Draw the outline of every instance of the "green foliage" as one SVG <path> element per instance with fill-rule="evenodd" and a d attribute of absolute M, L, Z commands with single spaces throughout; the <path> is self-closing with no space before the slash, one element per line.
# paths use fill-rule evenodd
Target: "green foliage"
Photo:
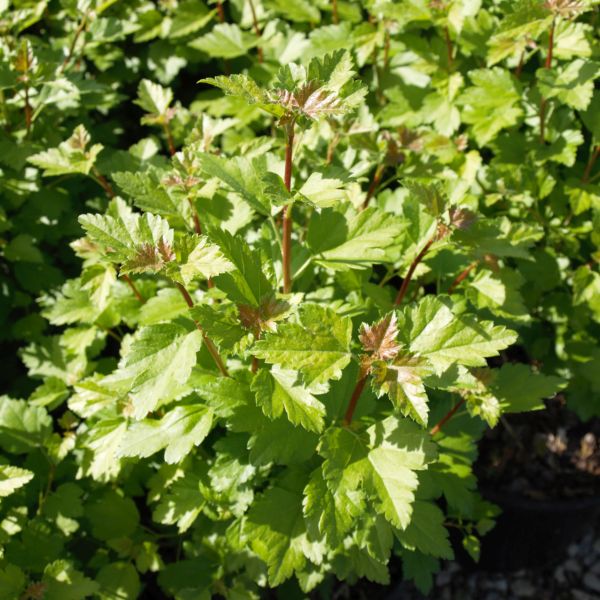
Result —
<path fill-rule="evenodd" d="M 452 558 L 447 526 L 461 529 L 464 549 L 477 558 L 480 536 L 493 525 L 494 509 L 480 500 L 472 467 L 483 426 L 499 426 L 502 414 L 540 410 L 558 391 L 583 419 L 600 414 L 600 270 L 599 110 L 596 11 L 592 3 L 496 2 L 338 2 L 261 0 L 208 3 L 198 0 L 138 4 L 129 1 L 88 3 L 4 2 L 0 51 L 0 253 L 0 336 L 9 343 L 2 376 L 8 395 L 0 397 L 0 598 L 137 598 L 145 594 L 173 598 L 257 598 L 282 583 L 281 596 L 307 594 L 322 583 L 327 596 L 335 579 L 389 582 L 388 561 L 401 560 L 403 576 L 428 591 L 441 559 Z M 440 424 L 446 409 L 464 401 L 459 428 Z"/>

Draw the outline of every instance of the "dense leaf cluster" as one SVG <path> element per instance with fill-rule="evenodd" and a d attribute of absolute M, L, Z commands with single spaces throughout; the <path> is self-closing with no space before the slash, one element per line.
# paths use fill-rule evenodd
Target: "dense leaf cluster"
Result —
<path fill-rule="evenodd" d="M 441 559 L 453 557 L 447 528 L 454 528 L 467 551 L 477 558 L 479 537 L 492 527 L 497 508 L 481 498 L 472 469 L 479 435 L 509 413 L 537 410 L 558 391 L 583 419 L 600 413 L 600 189 L 596 161 L 600 152 L 600 98 L 596 1 L 474 0 L 293 0 L 66 2 L 0 2 L 0 133 L 3 335 L 18 351 L 28 377 L 8 367 L 7 395 L 0 398 L 0 599 L 136 598 L 157 588 L 170 598 L 258 598 L 265 587 L 280 587 L 285 598 L 359 578 L 387 584 L 392 555 L 402 563 L 403 576 L 427 591 Z"/>

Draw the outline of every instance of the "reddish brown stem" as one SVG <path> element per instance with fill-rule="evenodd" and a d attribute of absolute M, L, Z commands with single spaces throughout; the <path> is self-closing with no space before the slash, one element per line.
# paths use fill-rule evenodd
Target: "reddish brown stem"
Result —
<path fill-rule="evenodd" d="M 251 12 L 254 30 L 256 35 L 260 38 L 262 34 L 258 21 L 255 9 L 253 0 L 248 0 Z M 264 58 L 263 55 L 263 51 L 261 47 L 257 45 L 257 55 L 259 63 L 263 63 Z"/>
<path fill-rule="evenodd" d="M 170 155 L 172 156 L 176 153 L 176 149 L 174 143 L 170 127 L 168 123 L 164 123 L 163 125 L 163 129 L 166 137 L 168 148 Z"/>
<path fill-rule="evenodd" d="M 524 64 L 525 55 L 525 51 L 524 49 L 521 53 L 518 64 L 515 71 L 515 78 L 520 79 L 522 72 Z"/>
<path fill-rule="evenodd" d="M 410 282 L 417 266 L 422 260 L 436 239 L 435 234 L 425 245 L 416 257 L 411 264 L 398 292 L 394 303 L 396 306 L 401 303 L 407 291 Z"/>
<path fill-rule="evenodd" d="M 199 322 L 194 319 L 195 325 L 202 335 L 204 343 L 219 370 L 224 377 L 229 377 L 229 374 L 216 346 L 206 334 Z M 182 295 L 189 308 L 193 308 L 194 304 L 192 297 L 184 286 L 176 282 L 176 286 Z"/>
<path fill-rule="evenodd" d="M 224 11 L 221 0 L 217 0 L 217 11 L 219 20 L 222 24 L 225 20 L 225 16 Z"/>
<path fill-rule="evenodd" d="M 358 379 L 352 394 L 345 414 L 343 420 L 343 424 L 348 427 L 351 424 L 356 407 L 359 399 L 364 389 L 367 379 L 367 375 L 361 372 Z"/>
<path fill-rule="evenodd" d="M 332 0 L 332 21 L 334 24 L 338 24 L 339 22 L 338 5 L 337 0 Z"/>
<path fill-rule="evenodd" d="M 466 279 L 470 272 L 477 266 L 479 261 L 474 261 L 468 266 L 457 276 L 448 289 L 448 294 L 454 293 L 454 291 L 462 281 Z"/>
<path fill-rule="evenodd" d="M 75 48 L 78 40 L 80 36 L 83 32 L 85 28 L 87 20 L 87 11 L 83 16 L 81 21 L 75 33 L 67 54 L 59 70 L 59 74 L 63 73 L 73 57 Z"/>
<path fill-rule="evenodd" d="M 196 207 L 194 203 L 190 197 L 188 197 L 188 201 L 192 214 L 194 226 L 194 230 L 197 235 L 202 235 L 202 230 L 201 225 Z"/>
<path fill-rule="evenodd" d="M 548 50 L 544 65 L 545 70 L 551 68 L 553 56 L 554 37 L 555 29 L 555 19 L 553 19 L 550 29 L 549 36 Z M 539 112 L 540 116 L 540 143 L 545 144 L 545 125 L 547 102 L 545 98 L 541 99 Z"/>
<path fill-rule="evenodd" d="M 140 303 L 142 304 L 146 303 L 144 298 L 141 294 L 132 280 L 127 274 L 125 274 L 121 275 L 122 278 L 128 285 Z"/>
<path fill-rule="evenodd" d="M 259 365 L 259 360 L 257 357 L 253 357 L 252 360 L 251 367 L 251 371 L 253 374 L 257 372 Z"/>
<path fill-rule="evenodd" d="M 24 109 L 26 129 L 26 136 L 28 137 L 30 133 L 31 129 L 32 121 L 32 117 L 33 113 L 29 98 L 29 88 L 27 83 L 25 83 L 24 93 L 25 99 L 25 104 Z"/>
<path fill-rule="evenodd" d="M 383 164 L 377 165 L 377 167 L 372 180 L 370 184 L 364 201 L 362 207 L 363 210 L 366 209 L 378 186 L 381 180 L 385 167 Z"/>
<path fill-rule="evenodd" d="M 283 293 L 290 293 L 291 289 L 291 242 L 292 220 L 292 204 L 285 207 L 283 216 L 282 249 L 283 277 Z M 291 189 L 292 165 L 293 153 L 294 131 L 294 124 L 292 121 L 286 128 L 285 166 L 284 179 L 284 184 L 289 193 Z"/>
<path fill-rule="evenodd" d="M 95 166 L 92 168 L 92 172 L 96 181 L 102 187 L 106 194 L 109 199 L 113 199 L 115 195 L 111 185 L 108 181 L 98 170 Z"/>
<path fill-rule="evenodd" d="M 383 69 L 385 72 L 388 68 L 389 63 L 390 43 L 390 35 L 389 30 L 386 25 L 385 29 L 384 40 L 384 50 L 383 65 Z"/>
<path fill-rule="evenodd" d="M 453 64 L 453 47 L 452 42 L 450 36 L 448 27 L 446 26 L 444 29 L 444 36 L 446 45 L 447 55 L 448 71 L 452 70 Z"/>
<path fill-rule="evenodd" d="M 441 429 L 454 415 L 464 403 L 466 401 L 462 398 L 437 424 L 430 430 L 430 435 L 434 436 L 434 435 L 438 433 Z"/>
<path fill-rule="evenodd" d="M 588 183 L 592 172 L 592 170 L 596 161 L 600 155 L 600 145 L 597 145 L 594 150 L 591 154 L 585 169 L 584 173 L 581 179 L 582 183 Z"/>

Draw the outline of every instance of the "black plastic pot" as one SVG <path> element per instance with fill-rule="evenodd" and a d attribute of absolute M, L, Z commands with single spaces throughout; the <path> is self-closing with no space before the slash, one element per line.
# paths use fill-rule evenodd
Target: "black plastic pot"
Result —
<path fill-rule="evenodd" d="M 499 517 L 496 525 L 482 540 L 480 561 L 477 565 L 463 552 L 458 552 L 460 561 L 468 568 L 495 571 L 511 571 L 525 568 L 547 566 L 558 562 L 565 557 L 569 545 L 579 540 L 594 526 L 595 522 L 600 516 L 600 496 L 575 499 L 536 500 L 508 493 L 482 490 L 483 497 L 499 506 L 503 512 Z"/>

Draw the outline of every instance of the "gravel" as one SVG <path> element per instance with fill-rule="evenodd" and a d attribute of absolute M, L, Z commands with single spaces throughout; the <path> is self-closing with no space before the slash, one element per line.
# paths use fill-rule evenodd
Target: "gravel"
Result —
<path fill-rule="evenodd" d="M 482 571 L 467 572 L 455 561 L 446 562 L 435 578 L 434 588 L 428 595 L 424 596 L 406 584 L 402 585 L 402 592 L 398 597 L 404 600 L 585 600 L 600 600 L 600 524 L 576 544 L 572 544 L 565 553 L 565 558 L 561 563 L 541 569 L 530 569 L 507 573 L 486 572 Z"/>

